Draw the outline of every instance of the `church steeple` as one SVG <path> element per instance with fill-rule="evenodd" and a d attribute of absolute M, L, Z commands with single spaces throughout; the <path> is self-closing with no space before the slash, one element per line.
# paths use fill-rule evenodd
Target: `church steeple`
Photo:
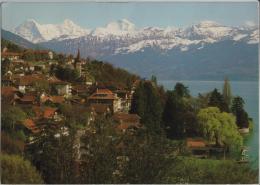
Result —
<path fill-rule="evenodd" d="M 81 63 L 80 54 L 80 50 L 78 47 L 78 52 L 74 62 L 74 69 L 78 70 L 78 71 L 80 74 L 81 77 Z"/>
<path fill-rule="evenodd" d="M 78 47 L 77 57 L 76 55 L 75 63 L 81 62 L 80 61 L 80 49 Z"/>

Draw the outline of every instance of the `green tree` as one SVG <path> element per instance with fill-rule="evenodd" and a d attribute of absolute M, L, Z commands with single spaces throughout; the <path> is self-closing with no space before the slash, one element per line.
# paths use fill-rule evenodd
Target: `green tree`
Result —
<path fill-rule="evenodd" d="M 81 154 L 79 169 L 79 175 L 77 183 L 89 184 L 113 183 L 113 173 L 116 167 L 116 144 L 118 143 L 117 138 L 117 134 L 115 133 L 114 124 L 112 121 L 103 117 L 98 117 L 93 124 L 91 124 L 85 134 L 81 139 L 82 146 L 80 150 Z"/>
<path fill-rule="evenodd" d="M 69 183 L 74 183 L 75 172 L 73 167 L 74 165 L 74 147 L 73 149 L 74 143 L 74 130 L 71 129 L 66 131 L 65 125 L 61 123 L 58 125 L 51 121 L 45 120 L 47 121 L 41 122 L 41 128 L 40 132 L 32 135 L 33 139 L 29 145 L 27 145 L 25 153 L 27 158 L 36 166 L 37 170 L 41 173 L 43 178 L 46 183 L 62 183 L 60 184 Z"/>
<path fill-rule="evenodd" d="M 24 148 L 25 144 L 23 140 L 17 139 L 16 139 L 12 137 L 8 134 L 2 130 L 1 133 L 1 151 L 2 153 L 13 154 L 22 155 L 24 151 Z"/>
<path fill-rule="evenodd" d="M 173 145 L 162 135 L 152 135 L 146 132 L 147 131 L 140 130 L 137 134 L 133 136 L 134 135 L 125 136 L 123 141 L 125 147 L 120 155 L 122 156 L 126 156 L 127 160 L 122 170 L 122 176 L 120 180 L 115 183 L 129 183 L 133 184 L 154 183 L 163 183 L 162 179 L 167 172 L 169 165 L 173 163 L 175 156 L 169 157 L 171 152 L 176 150 L 175 145 Z"/>
<path fill-rule="evenodd" d="M 214 89 L 210 96 L 210 97 L 209 101 L 208 106 L 214 107 L 218 107 L 221 111 L 229 112 L 228 104 L 224 101 L 223 95 L 220 93 L 219 93 L 217 89 Z"/>
<path fill-rule="evenodd" d="M 68 67 L 64 67 L 60 65 L 59 65 L 56 67 L 55 74 L 59 79 L 71 82 L 76 82 L 79 77 L 80 77 L 79 73 L 76 69 L 72 69 Z"/>
<path fill-rule="evenodd" d="M 7 106 L 3 111 L 1 117 L 2 125 L 2 129 L 7 131 L 8 132 L 15 131 L 15 127 L 19 125 L 26 117 L 26 113 L 20 108 L 15 106 Z"/>
<path fill-rule="evenodd" d="M 161 126 L 162 108 L 163 110 L 162 105 L 159 94 L 157 88 L 153 86 L 151 82 L 146 81 L 144 82 L 140 82 L 139 86 L 136 89 L 133 95 L 132 104 L 130 112 L 133 113 L 138 114 L 141 118 L 141 122 L 149 129 L 154 132 L 161 132 L 162 124 Z"/>
<path fill-rule="evenodd" d="M 224 82 L 223 89 L 223 96 L 224 100 L 228 107 L 232 106 L 231 105 L 231 103 L 232 97 L 230 84 L 228 78 L 226 78 Z"/>
<path fill-rule="evenodd" d="M 243 110 L 244 110 L 244 105 L 245 103 L 242 97 L 238 96 L 234 97 L 234 98 L 232 102 L 232 104 L 231 111 L 235 114 L 237 113 L 235 112 L 239 112 Z"/>
<path fill-rule="evenodd" d="M 208 140 L 213 141 L 213 139 L 216 143 L 216 145 L 223 145 L 227 147 L 230 147 L 237 148 L 241 146 L 243 142 L 242 136 L 239 133 L 237 127 L 235 123 L 235 117 L 231 114 L 224 112 L 220 112 L 220 110 L 216 107 L 207 107 L 209 108 L 201 109 L 199 112 L 197 116 L 200 127 L 200 129 L 203 134 Z"/>
<path fill-rule="evenodd" d="M 176 95 L 180 96 L 181 97 L 190 97 L 190 93 L 189 92 L 188 87 L 185 86 L 181 83 L 176 83 L 174 90 L 175 93 L 176 91 Z"/>
<path fill-rule="evenodd" d="M 26 184 L 41 184 L 44 182 L 43 181 L 40 175 L 35 168 L 29 161 L 25 160 L 21 157 L 16 155 L 11 155 L 1 154 L 0 159 L 1 157 L 1 182 L 5 184 L 21 184 L 19 183 Z"/>
<path fill-rule="evenodd" d="M 248 128 L 249 126 L 249 118 L 247 113 L 244 109 L 244 103 L 245 103 L 242 97 L 238 96 L 237 96 L 233 98 L 231 109 L 232 113 L 236 116 L 236 122 L 238 126 L 238 127 L 243 128 Z"/>
<path fill-rule="evenodd" d="M 154 83 L 154 85 L 157 85 L 157 80 L 156 76 L 152 75 L 151 80 L 152 83 Z"/>
<path fill-rule="evenodd" d="M 197 126 L 196 115 L 194 112 L 194 108 L 192 106 L 192 99 L 189 94 L 188 88 L 183 85 L 184 84 L 177 83 L 174 89 L 174 91 L 169 91 L 165 94 L 167 94 L 166 102 L 164 108 L 162 119 L 167 133 L 168 138 L 181 138 L 185 136 L 191 136 L 196 135 L 197 131 L 196 130 Z"/>

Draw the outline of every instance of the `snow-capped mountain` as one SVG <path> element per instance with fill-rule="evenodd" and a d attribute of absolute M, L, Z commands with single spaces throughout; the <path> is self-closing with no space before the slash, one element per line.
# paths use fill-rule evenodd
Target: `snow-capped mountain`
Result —
<path fill-rule="evenodd" d="M 16 28 L 13 32 L 34 43 L 47 42 L 56 43 L 65 41 L 65 46 L 81 43 L 84 47 L 88 48 L 88 46 L 94 47 L 98 50 L 107 48 L 111 54 L 135 52 L 147 47 L 152 47 L 164 50 L 168 50 L 177 47 L 184 51 L 187 50 L 190 45 L 196 44 L 200 46 L 206 43 L 213 43 L 228 39 L 237 41 L 242 40 L 248 43 L 248 44 L 257 43 L 259 39 L 257 28 L 247 27 L 233 27 L 225 26 L 213 21 L 203 21 L 197 24 L 185 28 L 165 27 L 167 28 L 153 27 L 137 28 L 135 24 L 126 19 L 110 22 L 105 26 L 96 28 L 92 30 L 82 28 L 69 20 L 65 20 L 62 24 L 40 24 L 33 20 L 27 20 Z M 86 51 L 91 55 L 94 53 L 86 48 Z"/>
<path fill-rule="evenodd" d="M 70 54 L 76 54 L 79 47 L 82 57 L 92 57 L 110 62 L 117 66 L 125 68 L 142 76 L 147 76 L 154 74 L 161 78 L 202 79 L 222 79 L 223 74 L 230 74 L 229 69 L 234 68 L 233 79 L 253 79 L 257 78 L 257 66 L 258 56 L 257 51 L 259 40 L 259 29 L 255 26 L 239 26 L 235 27 L 223 25 L 213 21 L 203 21 L 193 25 L 182 28 L 177 28 L 171 25 L 165 28 L 159 27 L 148 27 L 140 28 L 130 21 L 125 19 L 117 21 L 113 21 L 102 27 L 95 28 L 91 30 L 87 30 L 75 25 L 72 21 L 66 20 L 61 25 L 43 25 L 31 20 L 26 22 L 15 29 L 15 33 L 30 41 L 40 44 L 42 47 L 49 48 L 55 51 Z M 193 69 L 197 64 L 202 67 L 194 71 Z M 182 76 L 184 72 L 188 76 Z M 187 73 L 183 71 L 191 70 Z M 200 71 L 198 75 L 196 71 Z"/>
<path fill-rule="evenodd" d="M 32 19 L 26 21 L 17 27 L 15 28 L 14 33 L 34 43 L 37 43 L 47 41 L 54 39 L 61 38 L 66 39 L 71 38 L 69 39 L 76 38 L 86 35 L 90 32 L 90 30 L 81 28 L 81 27 L 72 22 L 71 20 L 65 19 L 63 23 L 55 25 L 53 24 L 41 24 Z"/>

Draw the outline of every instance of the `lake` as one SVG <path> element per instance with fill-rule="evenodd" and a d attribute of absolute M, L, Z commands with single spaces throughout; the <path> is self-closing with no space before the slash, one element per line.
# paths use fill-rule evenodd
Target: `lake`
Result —
<path fill-rule="evenodd" d="M 233 97 L 237 95 L 242 97 L 245 102 L 245 108 L 251 118 L 253 118 L 254 123 L 254 127 L 252 133 L 245 137 L 244 141 L 244 145 L 248 146 L 249 148 L 248 154 L 252 167 L 258 168 L 259 154 L 259 108 L 258 103 L 259 101 L 258 97 L 259 93 L 258 90 L 258 82 L 254 81 L 231 81 L 230 83 Z M 216 87 L 221 93 L 223 87 L 224 81 L 181 81 L 165 80 L 163 81 L 159 81 L 157 82 L 165 87 L 165 88 L 170 90 L 174 88 L 175 84 L 179 81 L 189 88 L 190 92 L 193 96 L 198 96 L 198 93 L 205 93 L 211 91 Z"/>

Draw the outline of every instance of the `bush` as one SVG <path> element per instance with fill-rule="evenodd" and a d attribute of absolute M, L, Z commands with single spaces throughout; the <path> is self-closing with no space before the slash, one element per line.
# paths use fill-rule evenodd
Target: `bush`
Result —
<path fill-rule="evenodd" d="M 184 157 L 178 159 L 169 171 L 169 173 L 165 177 L 165 183 L 185 183 L 208 184 L 237 184 L 244 183 L 249 184 L 253 183 L 254 184 L 258 183 L 258 170 L 252 170 L 248 165 L 244 164 L 239 164 L 234 161 L 230 160 L 221 160 L 199 159 Z"/>
<path fill-rule="evenodd" d="M 22 154 L 24 150 L 24 142 L 19 140 L 16 140 L 10 137 L 9 135 L 2 131 L 1 136 L 1 149 L 3 153 L 14 154 Z"/>
<path fill-rule="evenodd" d="M 29 161 L 25 160 L 21 157 L 16 155 L 8 155 L 4 154 L 6 155 L 1 155 L 1 182 L 5 184 L 16 184 L 20 183 L 27 184 L 38 184 L 43 183 L 43 181 L 39 173 L 37 172 L 35 167 L 33 167 Z"/>

